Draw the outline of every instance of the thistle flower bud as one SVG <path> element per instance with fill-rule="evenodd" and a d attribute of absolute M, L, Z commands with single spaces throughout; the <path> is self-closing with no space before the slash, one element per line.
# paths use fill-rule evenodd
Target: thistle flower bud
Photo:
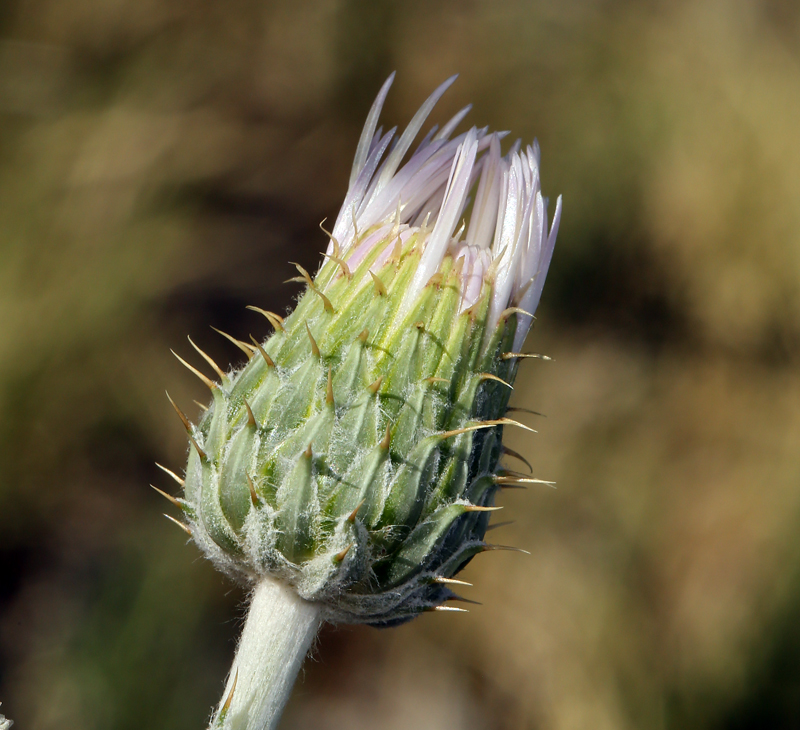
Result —
<path fill-rule="evenodd" d="M 218 568 L 250 582 L 270 575 L 316 606 L 327 621 L 389 625 L 439 606 L 452 595 L 447 585 L 472 557 L 489 548 L 483 541 L 497 488 L 517 478 L 497 474 L 503 428 L 517 423 L 504 417 L 524 340 L 538 303 L 553 250 L 561 212 L 560 198 L 548 233 L 547 204 L 540 191 L 538 144 L 501 153 L 501 134 L 475 128 L 453 137 L 469 106 L 438 130 L 434 127 L 409 157 L 410 147 L 434 105 L 454 80 L 448 80 L 424 103 L 402 135 L 377 129 L 379 115 L 393 78 L 388 79 L 372 107 L 358 145 L 346 198 L 331 233 L 325 260 L 315 277 L 296 265 L 306 291 L 287 318 L 261 310 L 275 331 L 264 343 L 238 343 L 250 359 L 243 369 L 226 374 L 209 360 L 221 379 L 210 384 L 214 400 L 197 426 L 185 422 L 192 442 L 181 503 L 194 539 Z"/>

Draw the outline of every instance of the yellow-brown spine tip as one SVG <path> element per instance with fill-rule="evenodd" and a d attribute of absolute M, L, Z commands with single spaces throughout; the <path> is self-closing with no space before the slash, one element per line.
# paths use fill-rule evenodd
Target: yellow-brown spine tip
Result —
<path fill-rule="evenodd" d="M 378 276 L 371 271 L 368 272 L 372 278 L 376 295 L 383 296 L 387 295 L 387 290 L 384 284 Z"/>
<path fill-rule="evenodd" d="M 166 518 L 179 527 L 191 537 L 193 536 L 192 530 L 189 526 L 167 514 L 163 514 Z"/>
<path fill-rule="evenodd" d="M 312 350 L 312 354 L 316 357 L 320 357 L 321 353 L 316 341 L 312 334 L 309 326 L 307 322 L 305 322 L 305 326 L 307 331 L 308 337 L 310 341 Z"/>
<path fill-rule="evenodd" d="M 229 710 L 233 699 L 237 684 L 238 680 L 238 667 L 231 687 L 231 689 L 220 712 L 225 713 Z"/>
<path fill-rule="evenodd" d="M 268 366 L 274 368 L 275 364 L 274 362 L 264 349 L 253 336 L 254 335 L 250 334 L 250 338 L 262 356 Z"/>
<path fill-rule="evenodd" d="M 248 426 L 257 426 L 256 420 L 252 410 L 249 404 L 246 399 L 242 399 L 247 412 L 248 418 Z"/>
<path fill-rule="evenodd" d="M 248 483 L 251 500 L 254 507 L 258 507 L 258 499 L 257 494 L 255 489 L 255 485 L 250 475 L 246 473 L 246 476 Z"/>
<path fill-rule="evenodd" d="M 182 505 L 176 498 L 169 494 L 163 491 L 157 487 L 151 484 L 150 486 L 158 493 L 165 498 L 175 506 L 182 510 Z"/>
<path fill-rule="evenodd" d="M 344 549 L 335 555 L 333 559 L 335 563 L 341 563 L 344 559 L 350 550 L 353 546 L 353 542 Z"/>
<path fill-rule="evenodd" d="M 204 382 L 209 389 L 213 391 L 217 388 L 217 384 L 215 383 L 202 373 L 177 354 L 174 350 L 170 350 L 175 357 L 191 372 Z"/>
<path fill-rule="evenodd" d="M 332 378 L 332 368 L 329 366 L 327 382 L 326 395 L 326 401 L 327 405 L 332 406 L 334 405 L 333 387 Z"/>

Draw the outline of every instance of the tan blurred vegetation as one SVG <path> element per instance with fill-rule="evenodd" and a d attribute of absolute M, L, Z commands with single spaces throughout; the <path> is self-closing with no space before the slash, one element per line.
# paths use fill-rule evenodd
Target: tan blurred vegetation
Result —
<path fill-rule="evenodd" d="M 237 356 L 207 325 L 245 335 L 265 331 L 246 303 L 280 309 L 291 302 L 289 258 L 313 268 L 325 241 L 316 224 L 337 212 L 361 123 L 382 79 L 399 71 L 384 120 L 403 125 L 432 88 L 454 71 L 463 74 L 437 110 L 438 120 L 473 100 L 471 121 L 542 141 L 544 192 L 566 198 L 562 230 L 530 348 L 550 354 L 556 362 L 524 364 L 514 403 L 545 412 L 534 438 L 508 437 L 557 488 L 501 495 L 511 524 L 491 536 L 533 552 L 482 555 L 466 569 L 467 597 L 484 602 L 461 616 L 430 615 L 392 631 L 326 629 L 285 717 L 285 728 L 428 728 L 572 730 L 707 728 L 738 730 L 800 727 L 800 143 L 800 7 L 791 0 L 448 2 L 185 0 L 6 0 L 0 7 L 0 697 L 5 712 L 27 730 L 200 729 L 220 692 L 240 620 L 242 592 L 222 579 L 160 514 L 166 508 L 147 482 L 169 489 L 154 460 L 180 469 L 186 444 L 162 391 L 187 404 L 205 396 L 168 352 L 188 353 L 187 333 L 223 362 Z"/>

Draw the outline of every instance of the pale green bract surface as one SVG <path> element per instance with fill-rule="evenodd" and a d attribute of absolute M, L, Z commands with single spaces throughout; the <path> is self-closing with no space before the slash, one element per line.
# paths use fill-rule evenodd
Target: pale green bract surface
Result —
<path fill-rule="evenodd" d="M 205 456 L 191 448 L 185 479 L 185 509 L 196 541 L 221 569 L 247 580 L 270 574 L 292 585 L 301 597 L 321 605 L 324 618 L 334 622 L 393 623 L 440 604 L 453 594 L 436 577 L 451 577 L 485 547 L 483 540 L 490 513 L 470 510 L 470 505 L 491 506 L 495 494 L 502 426 L 448 434 L 504 415 L 511 389 L 486 374 L 513 382 L 517 361 L 499 357 L 512 347 L 517 315 L 509 311 L 492 330 L 485 327 L 492 290 L 487 282 L 476 304 L 460 313 L 462 275 L 449 255 L 403 316 L 398 316 L 407 284 L 416 271 L 421 252 L 418 233 L 402 244 L 388 236 L 376 245 L 348 277 L 337 263 L 328 260 L 293 312 L 262 347 L 274 366 L 259 354 L 215 390 L 212 405 L 192 434 Z M 395 253 L 378 271 L 376 284 L 368 270 L 388 246 Z"/>

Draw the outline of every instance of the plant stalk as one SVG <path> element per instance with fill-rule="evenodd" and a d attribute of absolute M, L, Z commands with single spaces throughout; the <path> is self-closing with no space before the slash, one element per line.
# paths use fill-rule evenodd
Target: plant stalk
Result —
<path fill-rule="evenodd" d="M 271 730 L 277 726 L 303 661 L 316 635 L 321 623 L 319 610 L 315 605 L 300 598 L 290 587 L 270 578 L 262 578 L 255 588 L 244 627 L 223 696 L 208 730 Z"/>

